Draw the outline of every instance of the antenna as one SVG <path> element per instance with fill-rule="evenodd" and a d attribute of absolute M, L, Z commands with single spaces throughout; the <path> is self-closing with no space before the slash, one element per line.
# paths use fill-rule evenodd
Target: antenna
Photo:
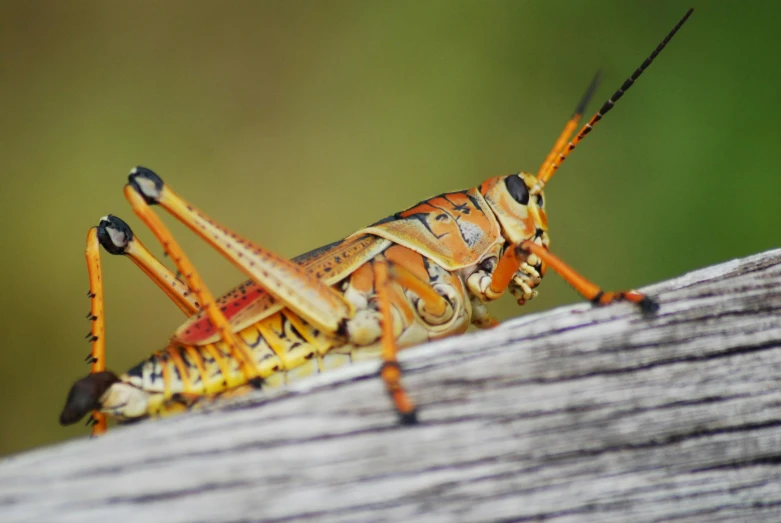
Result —
<path fill-rule="evenodd" d="M 548 163 L 547 167 L 542 167 L 537 177 L 537 186 L 540 190 L 554 174 L 559 167 L 578 144 L 608 112 L 612 109 L 614 105 L 634 83 L 668 43 L 694 11 L 691 7 L 684 16 L 642 64 L 623 84 L 578 133 L 570 143 L 559 150 L 557 158 L 553 152 L 547 156 L 554 156 L 553 160 Z M 561 136 L 553 150 L 555 151 L 562 138 Z M 571 118 L 564 131 L 573 123 Z"/>
<path fill-rule="evenodd" d="M 601 79 L 602 74 L 601 70 L 598 70 L 592 80 L 577 106 L 554 145 L 552 149 L 542 163 L 537 174 L 537 178 L 544 172 L 545 168 L 551 164 L 567 144 L 575 130 L 590 100 L 597 89 Z"/>

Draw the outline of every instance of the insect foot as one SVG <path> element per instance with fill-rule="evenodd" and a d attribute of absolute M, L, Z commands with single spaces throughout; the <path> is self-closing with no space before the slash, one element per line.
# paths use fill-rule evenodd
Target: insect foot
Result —
<path fill-rule="evenodd" d="M 656 313 L 659 309 L 659 304 L 652 298 L 637 291 L 631 290 L 632 291 L 614 292 L 607 292 L 599 291 L 591 300 L 593 304 L 600 306 L 606 305 L 620 301 L 629 301 L 638 305 L 643 313 L 648 314 Z"/>
<path fill-rule="evenodd" d="M 418 424 L 417 410 L 414 404 L 407 396 L 400 383 L 401 373 L 401 367 L 396 361 L 384 361 L 380 369 L 380 375 L 386 383 L 386 389 L 389 395 L 396 406 L 400 424 L 408 426 Z"/>
<path fill-rule="evenodd" d="M 535 255 L 531 254 L 526 262 L 522 262 L 517 273 L 514 276 L 509 285 L 509 289 L 516 299 L 519 305 L 523 305 L 527 302 L 533 299 L 538 295 L 538 291 L 534 289 L 541 283 L 542 276 L 539 271 L 540 267 Z M 530 259 L 534 264 L 527 263 Z"/>
<path fill-rule="evenodd" d="M 642 312 L 650 314 L 655 313 L 659 310 L 659 305 L 657 301 L 650 297 L 644 296 L 642 300 L 638 303 L 641 308 Z"/>

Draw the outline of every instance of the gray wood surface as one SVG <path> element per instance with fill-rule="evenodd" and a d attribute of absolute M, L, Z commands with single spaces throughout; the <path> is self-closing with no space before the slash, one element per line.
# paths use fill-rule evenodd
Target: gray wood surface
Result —
<path fill-rule="evenodd" d="M 599 309 L 583 304 L 516 319 L 492 331 L 468 335 L 405 351 L 406 385 L 421 406 L 421 423 L 414 427 L 399 427 L 376 373 L 378 364 L 369 362 L 309 380 L 280 393 L 243 399 L 231 406 L 120 428 L 97 440 L 74 441 L 7 458 L 0 462 L 0 521 L 105 521 L 366 521 L 753 521 L 781 522 L 781 249 L 697 271 L 645 289 L 662 303 L 656 317 L 644 317 L 627 303 Z"/>

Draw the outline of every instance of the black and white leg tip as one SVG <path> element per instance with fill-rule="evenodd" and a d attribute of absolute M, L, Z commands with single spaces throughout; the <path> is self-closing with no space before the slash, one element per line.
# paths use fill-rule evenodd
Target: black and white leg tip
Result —
<path fill-rule="evenodd" d="M 130 241 L 132 241 L 134 236 L 132 231 L 128 225 L 118 217 L 112 215 L 108 215 L 100 219 L 97 232 L 99 242 L 108 253 L 115 255 L 119 255 L 124 254 Z"/>
<path fill-rule="evenodd" d="M 153 205 L 159 202 L 164 183 L 160 177 L 152 170 L 141 166 L 137 166 L 132 169 L 128 177 L 129 183 L 145 200 L 149 205 Z"/>

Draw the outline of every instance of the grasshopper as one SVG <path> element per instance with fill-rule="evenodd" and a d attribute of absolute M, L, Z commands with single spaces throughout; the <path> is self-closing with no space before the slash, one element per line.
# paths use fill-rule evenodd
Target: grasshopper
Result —
<path fill-rule="evenodd" d="M 141 166 L 132 169 L 124 193 L 133 211 L 152 232 L 178 270 L 175 274 L 152 255 L 124 221 L 110 214 L 88 231 L 86 253 L 90 284 L 90 373 L 72 386 L 59 420 L 64 425 L 75 423 L 90 412 L 93 435 L 106 431 L 107 416 L 122 422 L 186 411 L 203 401 L 281 384 L 370 356 L 381 357 L 380 375 L 403 425 L 417 421 L 416 407 L 402 385 L 398 349 L 465 332 L 470 325 L 488 329 L 498 324 L 485 306 L 509 289 L 520 305 L 533 298 L 548 267 L 557 273 L 596 306 L 629 300 L 649 314 L 659 309 L 654 300 L 637 291 L 605 292 L 551 253 L 543 189 L 566 158 L 641 75 L 691 15 L 690 9 L 654 51 L 585 125 L 572 137 L 598 82 L 595 76 L 536 175 L 524 172 L 490 178 L 477 187 L 438 195 L 375 223 L 343 239 L 288 260 L 230 231 L 182 198 L 154 172 Z M 188 317 L 166 346 L 120 376 L 105 369 L 105 325 L 100 245 L 110 254 L 128 256 Z M 169 212 L 244 272 L 249 279 L 217 300 L 153 208 L 156 204 Z"/>

